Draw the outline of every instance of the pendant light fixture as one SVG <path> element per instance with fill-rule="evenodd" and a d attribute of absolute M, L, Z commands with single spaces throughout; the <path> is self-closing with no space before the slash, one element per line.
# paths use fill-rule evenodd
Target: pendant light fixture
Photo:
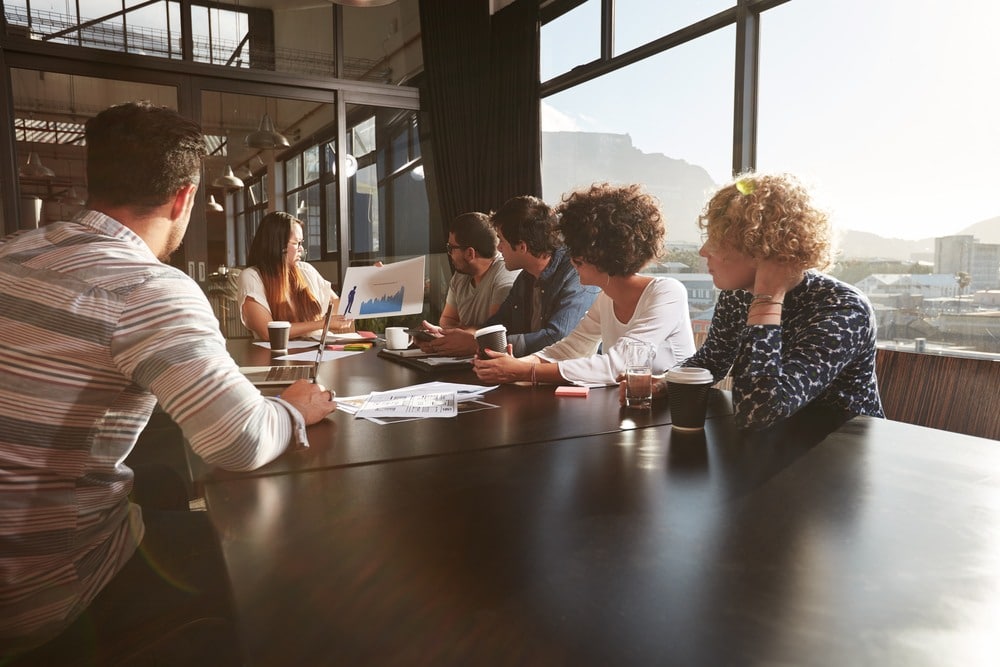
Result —
<path fill-rule="evenodd" d="M 19 169 L 19 176 L 31 178 L 55 178 L 55 172 L 43 165 L 36 151 L 31 151 L 26 164 Z"/>
<path fill-rule="evenodd" d="M 228 189 L 240 189 L 244 187 L 244 182 L 239 178 L 234 175 L 231 165 L 227 162 L 224 174 L 213 181 L 213 186 Z M 229 137 L 225 128 L 223 106 L 223 93 L 219 92 L 219 121 L 222 133 L 225 138 L 223 143 L 227 157 L 229 153 L 228 146 Z"/>
<path fill-rule="evenodd" d="M 268 114 L 266 110 L 267 101 L 265 98 L 265 111 L 259 125 L 259 129 L 246 135 L 244 142 L 247 147 L 261 149 L 273 149 L 287 147 L 290 145 L 287 139 L 280 133 L 276 131 L 273 122 Z"/>
<path fill-rule="evenodd" d="M 227 164 L 224 174 L 214 180 L 212 184 L 214 187 L 218 187 L 226 189 L 240 189 L 244 187 L 244 182 L 238 177 L 234 173 L 230 165 Z"/>
<path fill-rule="evenodd" d="M 222 205 L 215 200 L 214 195 L 210 195 L 206 208 L 207 211 L 217 212 L 221 212 L 224 210 Z"/>

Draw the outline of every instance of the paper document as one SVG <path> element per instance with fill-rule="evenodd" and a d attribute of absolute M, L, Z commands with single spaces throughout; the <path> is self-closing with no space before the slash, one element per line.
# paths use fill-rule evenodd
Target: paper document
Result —
<path fill-rule="evenodd" d="M 274 360 L 311 361 L 315 361 L 317 356 L 317 350 L 312 350 L 305 352 L 295 353 L 273 357 Z M 325 349 L 322 354 L 321 362 L 333 360 L 357 354 L 363 353 L 363 351 L 346 351 Z"/>
<path fill-rule="evenodd" d="M 457 400 L 457 394 L 453 392 L 446 392 L 423 394 L 401 394 L 394 392 L 373 392 L 357 412 L 355 416 L 361 418 L 443 418 L 452 417 L 458 415 Z"/>
<path fill-rule="evenodd" d="M 497 407 L 479 400 L 484 393 L 496 389 L 498 385 L 488 386 L 442 382 L 435 381 L 406 387 L 386 392 L 374 392 L 369 395 L 342 397 L 336 397 L 337 410 L 381 424 L 412 419 L 455 416 L 461 412 Z"/>

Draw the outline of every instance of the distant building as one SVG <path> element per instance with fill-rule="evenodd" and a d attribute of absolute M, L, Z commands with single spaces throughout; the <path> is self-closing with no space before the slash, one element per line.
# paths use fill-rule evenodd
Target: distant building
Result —
<path fill-rule="evenodd" d="M 897 295 L 911 297 L 918 294 L 921 298 L 950 297 L 958 296 L 958 286 L 953 273 L 937 274 L 872 274 L 855 284 L 860 290 L 870 297 L 882 295 Z"/>
<path fill-rule="evenodd" d="M 935 238 L 935 269 L 938 273 L 955 275 L 960 272 L 969 273 L 971 280 L 968 290 L 994 289 L 1000 288 L 1000 244 L 979 243 L 973 235 L 954 235 Z"/>

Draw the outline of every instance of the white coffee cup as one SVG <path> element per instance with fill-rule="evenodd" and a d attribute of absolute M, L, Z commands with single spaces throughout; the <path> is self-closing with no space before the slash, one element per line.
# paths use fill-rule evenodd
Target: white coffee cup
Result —
<path fill-rule="evenodd" d="M 287 321 L 268 321 L 269 344 L 272 352 L 279 353 L 287 352 L 290 328 L 291 323 Z"/>
<path fill-rule="evenodd" d="M 385 332 L 386 348 L 390 350 L 401 350 L 409 348 L 413 340 L 407 332 L 405 327 L 386 327 Z"/>

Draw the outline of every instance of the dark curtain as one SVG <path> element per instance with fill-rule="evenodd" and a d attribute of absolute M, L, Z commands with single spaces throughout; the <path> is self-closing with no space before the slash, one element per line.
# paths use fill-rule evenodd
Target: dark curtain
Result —
<path fill-rule="evenodd" d="M 428 186 L 436 188 L 444 228 L 458 214 L 470 211 L 490 212 L 514 195 L 540 194 L 540 151 L 538 77 L 538 0 L 518 0 L 491 18 L 488 0 L 419 0 L 424 64 L 424 84 L 420 106 L 429 122 L 435 173 L 428 175 Z"/>
<path fill-rule="evenodd" d="M 493 15 L 491 25 L 491 58 L 489 126 L 487 153 L 491 158 L 487 163 L 487 194 L 494 210 L 511 197 L 521 195 L 541 196 L 540 140 L 539 53 L 540 32 L 538 0 L 518 0 Z"/>

